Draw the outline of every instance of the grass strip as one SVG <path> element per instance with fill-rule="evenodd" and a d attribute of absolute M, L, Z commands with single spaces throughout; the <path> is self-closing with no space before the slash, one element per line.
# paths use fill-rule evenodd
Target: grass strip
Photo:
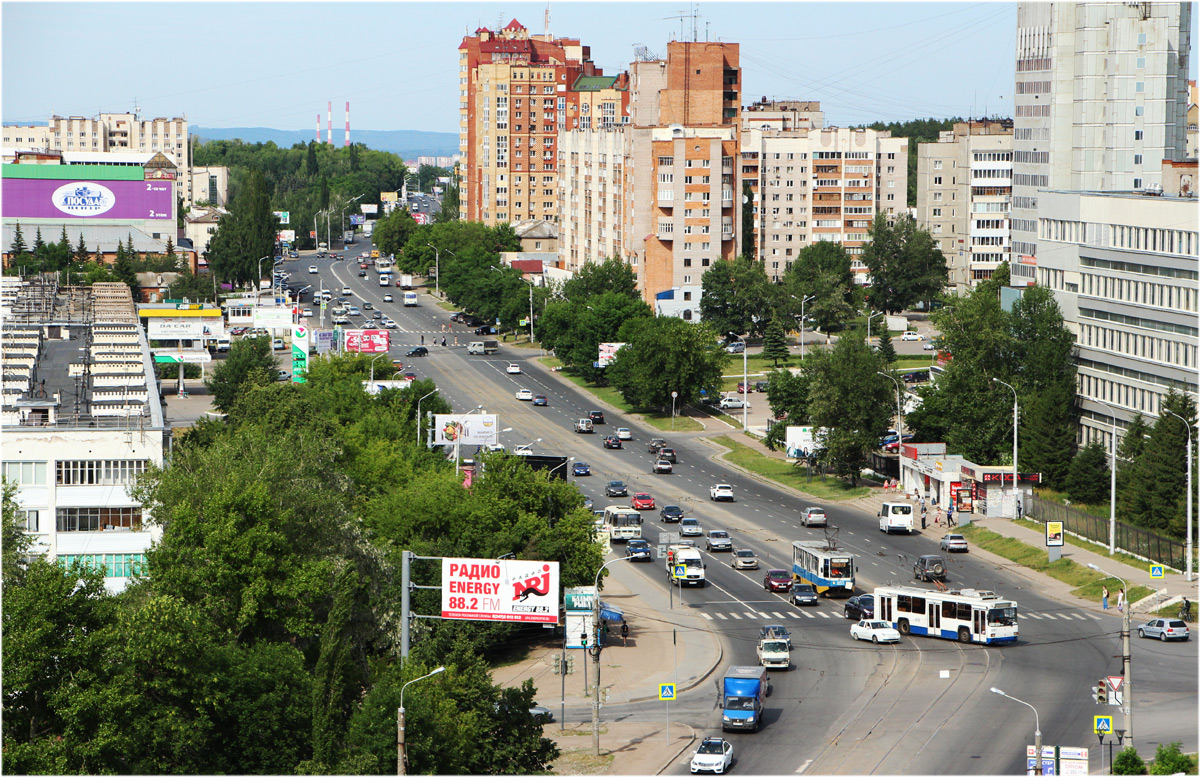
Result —
<path fill-rule="evenodd" d="M 672 418 L 670 414 L 637 410 L 625 401 L 619 391 L 610 386 L 596 386 L 580 376 L 561 370 L 561 375 L 597 398 L 612 405 L 624 413 L 639 416 L 639 420 L 660 431 L 672 431 Z M 700 422 L 687 416 L 677 415 L 674 420 L 674 432 L 684 432 L 701 431 L 705 428 Z M 562 363 L 557 357 L 547 356 L 538 360 L 551 369 L 561 367 Z"/>
<path fill-rule="evenodd" d="M 810 477 L 805 467 L 797 467 L 781 458 L 770 457 L 726 435 L 709 438 L 729 449 L 729 453 L 723 455 L 724 459 L 758 475 L 817 497 L 834 501 L 853 499 L 867 495 L 872 489 L 864 486 L 851 487 L 844 479 L 828 476 Z"/>

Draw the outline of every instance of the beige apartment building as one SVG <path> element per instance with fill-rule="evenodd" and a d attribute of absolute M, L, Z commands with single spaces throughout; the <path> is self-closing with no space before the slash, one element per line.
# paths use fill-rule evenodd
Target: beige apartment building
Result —
<path fill-rule="evenodd" d="M 144 153 L 162 152 L 181 169 L 187 168 L 189 132 L 187 118 L 160 118 L 144 119 L 137 113 L 100 113 L 96 118 L 52 116 L 46 126 L 4 125 L 3 130 L 3 145 L 5 149 L 45 149 L 69 152 L 102 152 L 117 151 Z"/>
<path fill-rule="evenodd" d="M 990 278 L 1000 263 L 1011 261 L 1010 218 L 1012 184 L 1013 122 L 1007 119 L 997 120 L 984 119 L 956 123 L 951 130 L 941 132 L 937 142 L 918 144 L 917 223 L 930 232 L 947 260 L 950 288 L 961 293 Z"/>
<path fill-rule="evenodd" d="M 586 262 L 601 261 L 613 256 L 622 256 L 625 236 L 623 213 L 627 133 L 622 126 L 601 129 L 581 129 L 566 131 L 560 135 L 560 156 L 559 195 L 560 211 L 559 234 L 559 265 L 563 269 L 576 273 Z"/>

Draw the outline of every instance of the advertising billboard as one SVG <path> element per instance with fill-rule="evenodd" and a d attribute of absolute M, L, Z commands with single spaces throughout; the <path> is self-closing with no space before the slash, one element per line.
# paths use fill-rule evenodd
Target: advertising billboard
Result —
<path fill-rule="evenodd" d="M 371 329 L 369 330 L 345 330 L 344 335 L 344 350 L 361 353 L 387 353 L 389 345 L 389 332 L 385 330 Z"/>
<path fill-rule="evenodd" d="M 290 212 L 284 211 L 276 211 L 272 213 L 278 218 L 281 225 L 289 225 L 290 221 Z"/>
<path fill-rule="evenodd" d="M 253 323 L 255 327 L 266 328 L 291 328 L 293 320 L 291 307 L 253 307 Z"/>
<path fill-rule="evenodd" d="M 618 350 L 626 344 L 624 343 L 599 343 L 599 353 L 598 366 L 602 368 L 608 366 L 613 360 Z"/>
<path fill-rule="evenodd" d="M 350 222 L 352 226 L 362 226 L 365 222 L 365 216 L 358 214 L 350 214 Z"/>
<path fill-rule="evenodd" d="M 422 225 L 426 225 L 430 223 L 431 215 L 423 212 L 419 212 L 411 215 L 416 223 Z"/>
<path fill-rule="evenodd" d="M 277 242 L 291 243 L 295 243 L 295 230 L 281 230 L 277 232 Z"/>
<path fill-rule="evenodd" d="M 378 214 L 378 204 L 360 204 L 360 209 L 363 214 Z"/>
<path fill-rule="evenodd" d="M 8 219 L 122 219 L 139 220 L 156 219 L 173 220 L 174 184 L 170 181 L 148 181 L 108 180 L 102 181 L 25 179 L 4 177 L 2 186 L 3 218 Z"/>
<path fill-rule="evenodd" d="M 311 331 L 306 325 L 297 324 L 292 326 L 292 338 L 291 342 L 292 356 L 292 368 L 293 382 L 302 383 L 306 382 L 305 374 L 307 370 L 311 339 Z"/>
<path fill-rule="evenodd" d="M 443 618 L 468 620 L 501 621 L 557 624 L 559 617 L 560 575 L 558 562 L 508 559 L 499 560 L 460 558 L 443 558 L 441 588 L 442 593 L 441 606 Z"/>
<path fill-rule="evenodd" d="M 436 414 L 434 418 L 434 445 L 454 445 L 457 439 L 460 446 L 483 446 L 497 443 L 499 425 L 497 416 L 493 414 Z"/>
<path fill-rule="evenodd" d="M 336 332 L 329 330 L 320 330 L 315 332 L 314 340 L 316 353 L 321 354 L 328 353 L 334 351 L 336 347 Z"/>
<path fill-rule="evenodd" d="M 210 327 L 206 325 L 204 319 L 196 317 L 154 317 L 148 319 L 148 335 L 150 339 L 195 339 L 205 337 L 218 337 L 214 334 L 206 334 L 206 331 L 211 331 Z M 223 332 L 223 328 L 217 325 Z"/>
<path fill-rule="evenodd" d="M 374 381 L 361 381 L 365 392 L 373 396 L 378 394 L 385 389 L 402 389 L 409 388 L 413 382 L 409 379 L 397 380 L 383 380 L 377 379 Z"/>
<path fill-rule="evenodd" d="M 394 203 L 398 201 L 398 192 L 392 191 L 390 192 L 381 192 L 380 195 L 381 202 L 387 203 L 390 202 Z"/>

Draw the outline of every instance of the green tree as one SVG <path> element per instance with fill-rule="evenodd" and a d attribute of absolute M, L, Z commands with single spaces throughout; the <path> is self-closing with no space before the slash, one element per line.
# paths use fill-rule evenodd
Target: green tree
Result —
<path fill-rule="evenodd" d="M 756 259 L 754 227 L 754 197 L 750 181 L 743 181 L 742 194 L 741 227 L 742 231 L 741 257 L 751 260 Z"/>
<path fill-rule="evenodd" d="M 1194 426 L 1196 409 L 1190 395 L 1176 393 L 1172 388 L 1161 402 L 1161 412 L 1150 431 L 1143 451 L 1138 458 L 1134 476 L 1131 480 L 1129 499 L 1130 512 L 1126 517 L 1138 525 L 1179 536 L 1183 536 L 1185 523 L 1184 504 L 1186 493 L 1186 454 L 1188 434 L 1184 423 L 1168 412 L 1175 412 Z"/>
<path fill-rule="evenodd" d="M 671 404 L 671 391 L 677 391 L 680 404 L 695 403 L 703 390 L 711 395 L 717 392 L 728 356 L 717 344 L 715 334 L 707 321 L 697 325 L 672 317 L 636 318 L 622 326 L 618 341 L 628 342 L 608 367 L 608 380 L 633 407 L 667 409 Z"/>
<path fill-rule="evenodd" d="M 260 171 L 251 170 L 236 197 L 230 204 L 230 214 L 222 218 L 208 249 L 210 271 L 220 278 L 240 285 L 253 279 L 256 284 L 260 258 L 272 256 L 279 223 L 273 212 L 265 181 Z"/>
<path fill-rule="evenodd" d="M 819 241 L 801 250 L 797 258 L 784 272 L 784 287 L 788 295 L 789 311 L 794 316 L 805 315 L 815 327 L 827 332 L 841 328 L 861 306 L 861 288 L 854 283 L 850 256 L 841 244 L 828 241 Z M 815 297 L 802 306 L 799 300 Z"/>
<path fill-rule="evenodd" d="M 449 185 L 443 195 L 439 211 L 435 218 L 435 223 L 441 223 L 458 220 L 459 216 L 460 198 L 458 185 Z"/>
<path fill-rule="evenodd" d="M 1096 505 L 1104 503 L 1108 497 L 1108 485 L 1110 480 L 1107 454 L 1102 446 L 1094 441 L 1079 449 L 1071 463 L 1064 484 L 1066 494 L 1074 502 L 1085 504 Z"/>
<path fill-rule="evenodd" d="M 18 485 L 5 479 L 0 480 L 2 487 L 2 526 L 0 526 L 0 553 L 2 553 L 2 579 L 5 587 L 18 584 L 23 577 L 28 563 L 27 555 L 33 544 L 32 538 L 25 530 L 25 524 L 17 498 Z"/>
<path fill-rule="evenodd" d="M 1061 488 L 1065 482 L 1075 449 L 1074 427 L 1076 418 L 1074 370 L 1064 370 L 1065 376 L 1035 392 L 1022 409 L 1023 417 L 1019 424 L 1023 431 L 1020 438 L 1020 464 L 1030 472 L 1041 472 L 1044 484 L 1054 488 Z"/>
<path fill-rule="evenodd" d="M 790 356 L 786 339 L 782 327 L 777 320 L 773 319 L 767 327 L 764 335 L 762 356 L 773 359 L 773 366 L 778 367 L 781 359 L 786 365 Z"/>
<path fill-rule="evenodd" d="M 178 276 L 168 287 L 167 294 L 169 299 L 187 299 L 191 301 L 205 301 L 216 302 L 217 296 L 214 279 L 210 277 L 202 277 L 192 274 L 189 267 L 180 268 Z"/>
<path fill-rule="evenodd" d="M 35 240 L 32 247 L 32 253 L 36 256 L 40 256 L 41 252 L 44 251 L 46 244 L 41 234 L 40 225 L 39 225 L 36 230 Z"/>
<path fill-rule="evenodd" d="M 396 208 L 389 214 L 377 220 L 373 229 L 372 241 L 381 253 L 394 255 L 400 253 L 408 242 L 417 227 L 416 222 L 408 211 L 402 208 Z"/>
<path fill-rule="evenodd" d="M 786 369 L 775 369 L 768 374 L 768 383 L 767 398 L 774 418 L 786 421 L 772 425 L 765 440 L 766 444 L 774 450 L 786 439 L 786 426 L 801 424 L 808 420 L 808 400 L 810 381 L 808 374 L 802 370 L 796 374 Z"/>
<path fill-rule="evenodd" d="M 927 230 L 919 227 L 911 216 L 901 214 L 892 224 L 884 213 L 876 214 L 868 231 L 868 242 L 864 247 L 861 259 L 868 269 L 871 277 L 871 286 L 867 299 L 873 309 L 887 313 L 898 312 L 920 301 L 929 301 L 942 292 L 949 277 L 945 258 Z"/>
<path fill-rule="evenodd" d="M 826 428 L 825 446 L 828 459 L 838 474 L 855 484 L 867 460 L 867 456 L 876 446 L 892 420 L 893 385 L 876 374 L 882 366 L 878 357 L 861 338 L 843 335 L 832 349 L 816 349 L 805 358 L 803 368 L 810 381 L 808 409 L 814 425 Z"/>
<path fill-rule="evenodd" d="M 573 302 L 582 302 L 599 295 L 607 293 L 614 293 L 634 299 L 640 298 L 637 288 L 636 276 L 631 267 L 615 256 L 600 262 L 587 262 L 563 285 L 562 296 Z"/>
<path fill-rule="evenodd" d="M 80 263 L 84 263 L 88 261 L 91 256 L 88 248 L 85 242 L 82 231 L 79 233 L 79 240 L 77 245 L 74 250 L 73 257 L 74 261 Z"/>
<path fill-rule="evenodd" d="M 605 381 L 604 368 L 593 367 L 599 355 L 599 344 L 603 342 L 618 342 L 618 332 L 626 321 L 654 316 L 651 308 L 636 295 L 613 291 L 576 299 L 559 299 L 548 302 L 538 330 L 539 338 L 544 348 L 551 349 L 568 369 L 593 381 Z"/>
<path fill-rule="evenodd" d="M 1196 762 L 1194 758 L 1181 752 L 1181 742 L 1172 742 L 1168 744 L 1161 744 L 1157 746 L 1155 758 L 1150 764 L 1149 773 L 1155 775 L 1190 774 L 1196 772 Z"/>
<path fill-rule="evenodd" d="M 1112 761 L 1112 773 L 1118 775 L 1147 775 L 1147 768 L 1144 761 L 1133 746 L 1126 746 Z"/>
<path fill-rule="evenodd" d="M 232 344 L 227 358 L 214 369 L 206 384 L 213 397 L 214 407 L 226 412 L 232 408 L 238 395 L 252 386 L 266 386 L 273 383 L 276 368 L 268 337 L 241 339 Z"/>
<path fill-rule="evenodd" d="M 740 258 L 733 260 L 718 260 L 702 275 L 702 293 L 700 309 L 703 320 L 721 335 L 734 334 L 756 336 L 762 335 L 778 304 L 778 290 L 769 282 L 760 262 Z"/>
<path fill-rule="evenodd" d="M 897 357 L 889 330 L 886 325 L 881 327 L 878 342 L 877 352 L 882 363 L 888 368 L 896 362 Z"/>
<path fill-rule="evenodd" d="M 28 251 L 28 247 L 24 239 L 20 223 L 16 222 L 15 229 L 14 240 L 10 247 L 10 254 L 13 259 L 24 256 Z"/>
<path fill-rule="evenodd" d="M 1144 450 L 1150 430 L 1144 416 L 1135 412 L 1119 441 L 1116 453 L 1118 510 L 1124 515 L 1133 511 L 1132 500 L 1136 490 L 1134 486 L 1138 463 Z"/>
<path fill-rule="evenodd" d="M 313 761 L 332 767 L 341 759 L 349 720 L 368 681 L 367 657 L 362 644 L 356 644 L 351 626 L 355 612 L 369 607 L 367 593 L 353 567 L 346 567 L 339 572 L 335 582 L 333 604 L 320 637 L 320 652 L 314 674 L 313 693 L 312 731 Z"/>

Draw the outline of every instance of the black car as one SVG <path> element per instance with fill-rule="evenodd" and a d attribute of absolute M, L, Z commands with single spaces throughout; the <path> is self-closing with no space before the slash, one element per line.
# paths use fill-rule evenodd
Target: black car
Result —
<path fill-rule="evenodd" d="M 622 481 L 616 480 L 608 482 L 605 488 L 605 496 L 628 496 L 628 491 L 627 486 Z"/>
<path fill-rule="evenodd" d="M 605 424 L 604 415 L 602 411 L 592 410 L 588 414 L 589 419 L 595 424 Z"/>
<path fill-rule="evenodd" d="M 415 346 L 407 351 L 406 356 L 412 357 L 419 356 L 428 356 L 428 349 L 424 346 Z"/>
<path fill-rule="evenodd" d="M 474 335 L 493 335 L 497 333 L 495 325 L 479 326 L 474 331 Z"/>
<path fill-rule="evenodd" d="M 844 607 L 844 615 L 847 619 L 856 620 L 870 619 L 874 618 L 875 608 L 873 595 L 869 594 L 862 594 L 862 595 L 850 598 L 846 603 Z"/>
<path fill-rule="evenodd" d="M 660 438 L 652 438 L 648 445 L 648 453 L 657 454 L 658 450 L 667 446 L 666 441 Z"/>
<path fill-rule="evenodd" d="M 676 505 L 665 505 L 660 511 L 660 519 L 665 522 L 672 523 L 677 523 L 683 518 L 684 512 L 680 506 Z"/>
<path fill-rule="evenodd" d="M 927 377 L 927 373 L 923 372 L 911 372 L 903 375 L 903 381 L 906 383 L 919 383 L 925 381 Z"/>
<path fill-rule="evenodd" d="M 819 604 L 819 599 L 816 590 L 811 584 L 803 583 L 793 583 L 790 593 L 790 599 L 793 605 L 815 605 Z"/>
<path fill-rule="evenodd" d="M 604 437 L 603 444 L 606 449 L 622 449 L 622 442 L 618 437 L 612 435 Z"/>
<path fill-rule="evenodd" d="M 357 274 L 358 277 L 367 277 L 367 271 L 363 269 L 360 269 Z"/>
<path fill-rule="evenodd" d="M 914 578 L 927 582 L 931 580 L 938 580 L 945 582 L 947 578 L 946 564 L 940 555 L 929 554 L 919 556 L 914 563 Z"/>
<path fill-rule="evenodd" d="M 626 548 L 626 556 L 638 560 L 653 561 L 651 547 L 647 541 L 643 539 L 629 539 Z"/>
<path fill-rule="evenodd" d="M 672 464 L 677 463 L 677 459 L 676 454 L 673 448 L 664 447 L 659 449 L 658 454 L 658 458 L 671 462 Z"/>

